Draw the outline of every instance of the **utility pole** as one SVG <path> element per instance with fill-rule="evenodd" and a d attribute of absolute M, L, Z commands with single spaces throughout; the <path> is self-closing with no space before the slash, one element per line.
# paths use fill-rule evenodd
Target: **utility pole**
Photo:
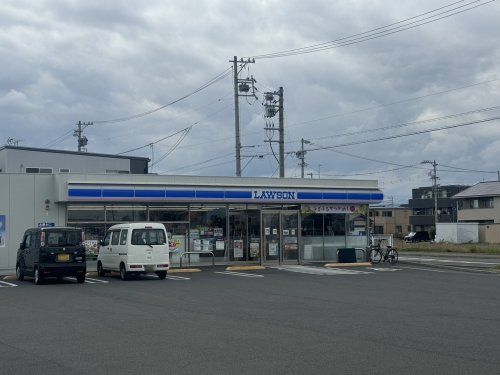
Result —
<path fill-rule="evenodd" d="M 85 128 L 91 125 L 93 125 L 93 122 L 89 122 L 85 123 L 85 122 L 80 121 L 76 124 L 78 128 L 74 131 L 73 136 L 77 137 L 77 140 L 78 152 L 86 151 L 85 147 L 88 143 L 88 139 L 84 136 L 82 135 Z"/>
<path fill-rule="evenodd" d="M 235 139 L 236 161 L 236 176 L 241 177 L 241 143 L 240 134 L 239 111 L 239 96 L 252 96 L 256 97 L 255 92 L 255 88 L 254 83 L 256 82 L 253 77 L 245 79 L 238 79 L 238 64 L 239 62 L 242 70 L 247 64 L 251 63 L 255 63 L 255 59 L 249 59 L 245 60 L 241 59 L 238 61 L 236 55 L 233 59 L 229 61 L 233 63 L 233 80 L 234 90 L 235 124 Z M 241 94 L 238 92 L 248 93 L 250 90 L 249 82 L 252 87 L 252 94 Z"/>
<path fill-rule="evenodd" d="M 279 156 L 278 160 L 280 173 L 280 178 L 285 178 L 284 145 L 284 110 L 283 87 L 280 87 L 278 91 L 264 93 L 265 104 L 263 104 L 265 108 L 266 127 L 264 128 L 269 139 L 264 141 L 271 143 L 279 142 Z M 270 119 L 276 115 L 277 111 L 279 114 L 279 141 L 272 140 L 275 130 L 274 123 Z"/>
<path fill-rule="evenodd" d="M 284 145 L 284 117 L 283 94 L 283 87 L 280 87 L 278 92 L 279 108 L 279 150 L 280 172 L 280 178 L 285 178 Z"/>
<path fill-rule="evenodd" d="M 433 186 L 434 206 L 435 226 L 436 227 L 437 227 L 438 219 L 438 203 L 437 205 L 438 199 L 438 186 L 437 182 L 438 178 L 437 175 L 437 171 L 436 169 L 438 164 L 437 164 L 435 160 L 431 161 L 429 160 L 425 160 L 421 163 L 426 164 L 431 164 L 433 167 L 433 172 L 431 176 L 431 178 L 433 181 Z"/>
<path fill-rule="evenodd" d="M 312 180 L 313 178 L 313 173 L 312 172 L 307 174 L 309 175 Z"/>
<path fill-rule="evenodd" d="M 304 149 L 304 144 L 308 144 L 311 142 L 302 138 L 301 141 L 301 150 L 297 152 L 296 153 L 297 158 L 299 158 L 301 162 L 300 161 L 301 171 L 301 178 L 304 178 L 304 170 L 306 165 L 305 160 L 305 156 L 306 152 Z"/>

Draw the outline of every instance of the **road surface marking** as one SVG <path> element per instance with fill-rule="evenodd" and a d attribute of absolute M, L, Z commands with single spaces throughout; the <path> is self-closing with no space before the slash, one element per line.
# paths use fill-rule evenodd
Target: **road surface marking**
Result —
<path fill-rule="evenodd" d="M 0 287 L 14 287 L 18 286 L 18 285 L 11 283 L 3 281 L 0 281 Z M 4 284 L 6 285 L 1 285 Z"/>
<path fill-rule="evenodd" d="M 410 260 L 417 261 L 430 262 L 451 263 L 471 264 L 484 265 L 500 265 L 500 262 L 487 262 L 469 261 L 465 261 L 449 259 L 450 258 L 446 259 L 424 258 L 402 257 L 399 257 L 400 260 Z"/>
<path fill-rule="evenodd" d="M 379 268 L 369 267 L 367 268 L 376 271 L 390 272 L 403 270 L 400 268 Z"/>
<path fill-rule="evenodd" d="M 85 283 L 96 284 L 98 283 L 94 281 L 89 281 L 86 277 Z M 77 281 L 78 280 L 74 277 L 68 277 L 66 278 L 73 281 Z"/>
<path fill-rule="evenodd" d="M 168 279 L 179 281 L 186 280 L 190 280 L 190 278 L 178 276 L 168 275 L 165 277 Z"/>
<path fill-rule="evenodd" d="M 92 282 L 101 283 L 109 283 L 109 281 L 97 279 L 86 277 L 86 281 L 89 280 Z"/>
<path fill-rule="evenodd" d="M 422 268 L 414 267 L 404 267 L 403 269 L 419 270 L 432 272 L 447 273 L 447 271 L 431 269 Z"/>
<path fill-rule="evenodd" d="M 317 275 L 337 275 L 358 274 L 368 274 L 373 272 L 362 271 L 350 269 L 330 268 L 324 268 L 309 266 L 283 266 L 279 267 L 271 267 L 279 270 L 299 273 Z"/>
<path fill-rule="evenodd" d="M 229 275 L 242 277 L 257 278 L 264 277 L 264 275 L 256 274 L 249 274 L 231 271 L 225 271 L 221 272 L 213 272 L 215 273 L 225 275 Z"/>

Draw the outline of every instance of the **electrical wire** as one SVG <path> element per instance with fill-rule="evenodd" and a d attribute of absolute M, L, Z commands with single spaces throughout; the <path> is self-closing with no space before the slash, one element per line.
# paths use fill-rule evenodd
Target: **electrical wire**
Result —
<path fill-rule="evenodd" d="M 266 59 L 283 57 L 306 54 L 321 51 L 348 46 L 387 36 L 431 23 L 489 4 L 495 0 L 487 1 L 483 3 L 479 0 L 475 0 L 459 6 L 439 12 L 441 10 L 452 7 L 465 1 L 458 1 L 449 4 L 391 24 L 373 29 L 362 33 L 358 33 L 347 37 L 340 38 L 327 42 L 316 44 L 309 46 L 293 49 L 264 54 L 250 56 L 247 58 L 258 59 Z M 409 22 L 411 19 L 416 21 Z M 393 27 L 395 24 L 400 26 Z M 430 14 L 431 16 L 423 17 Z"/>
<path fill-rule="evenodd" d="M 232 67 L 230 67 L 225 70 L 201 86 L 187 94 L 176 99 L 166 104 L 145 112 L 129 116 L 116 118 L 114 119 L 93 121 L 94 124 L 105 124 L 128 121 L 146 116 L 161 110 L 167 107 L 177 103 L 197 93 L 218 82 L 228 76 L 232 72 Z"/>

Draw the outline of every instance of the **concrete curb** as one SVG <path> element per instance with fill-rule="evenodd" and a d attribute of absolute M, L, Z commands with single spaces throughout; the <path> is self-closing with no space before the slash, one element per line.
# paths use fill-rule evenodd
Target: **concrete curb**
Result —
<path fill-rule="evenodd" d="M 180 268 L 178 269 L 171 269 L 167 272 L 168 274 L 177 273 L 192 273 L 201 272 L 201 269 L 197 268 L 186 268 L 180 269 Z"/>
<path fill-rule="evenodd" d="M 255 265 L 256 266 L 230 266 L 226 267 L 225 271 L 244 271 L 259 270 L 263 270 L 267 268 L 263 266 L 259 266 Z"/>
<path fill-rule="evenodd" d="M 15 275 L 7 275 L 5 276 L 0 276 L 0 279 L 7 280 L 17 280 L 17 276 Z"/>
<path fill-rule="evenodd" d="M 337 268 L 338 267 L 362 267 L 371 266 L 373 265 L 369 262 L 360 262 L 356 263 L 329 263 L 324 265 L 324 267 L 330 268 L 333 267 Z"/>

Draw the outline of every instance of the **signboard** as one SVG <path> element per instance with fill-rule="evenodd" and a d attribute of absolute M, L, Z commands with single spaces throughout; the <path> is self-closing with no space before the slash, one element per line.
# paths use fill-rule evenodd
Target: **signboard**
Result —
<path fill-rule="evenodd" d="M 214 227 L 214 237 L 223 237 L 223 228 L 216 227 L 215 229 Z"/>
<path fill-rule="evenodd" d="M 259 243 L 257 242 L 251 242 L 250 245 L 250 257 L 255 258 L 259 257 L 260 249 Z"/>
<path fill-rule="evenodd" d="M 277 256 L 278 254 L 278 244 L 276 243 L 269 243 L 268 246 L 268 255 L 271 256 Z"/>
<path fill-rule="evenodd" d="M 38 228 L 53 227 L 55 227 L 55 223 L 53 222 L 40 222 L 42 223 L 38 223 Z"/>
<path fill-rule="evenodd" d="M 234 258 L 243 258 L 243 240 L 234 240 L 233 253 L 234 251 Z"/>
<path fill-rule="evenodd" d="M 216 250 L 225 250 L 225 241 L 223 240 L 216 240 Z"/>
<path fill-rule="evenodd" d="M 362 206 L 358 205 L 343 205 L 339 204 L 337 205 L 302 205 L 302 210 L 301 208 L 302 213 L 306 214 L 311 213 L 334 213 L 347 214 L 360 213 Z"/>
<path fill-rule="evenodd" d="M 5 247 L 6 245 L 6 216 L 4 215 L 0 215 L 0 247 Z"/>
<path fill-rule="evenodd" d="M 181 254 L 185 252 L 185 249 L 186 239 L 184 235 L 173 235 L 170 237 L 169 244 L 169 248 L 170 252 L 174 253 L 178 253 Z"/>

